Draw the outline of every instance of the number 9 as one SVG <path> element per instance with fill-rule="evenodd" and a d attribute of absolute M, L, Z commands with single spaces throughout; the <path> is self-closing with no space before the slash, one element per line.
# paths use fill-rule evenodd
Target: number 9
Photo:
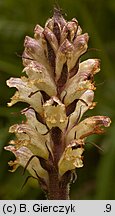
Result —
<path fill-rule="evenodd" d="M 111 204 L 106 204 L 106 212 L 110 212 L 111 210 Z"/>

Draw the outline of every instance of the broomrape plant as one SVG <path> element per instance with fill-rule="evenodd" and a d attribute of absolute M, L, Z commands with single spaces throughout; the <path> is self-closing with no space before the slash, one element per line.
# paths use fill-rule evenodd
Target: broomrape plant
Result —
<path fill-rule="evenodd" d="M 10 161 L 9 165 L 13 167 L 12 171 L 15 171 L 20 165 L 27 169 L 33 177 L 39 181 L 41 187 L 47 195 L 47 199 L 69 199 L 69 184 L 72 180 L 72 176 L 76 168 L 83 167 L 83 155 L 86 139 L 89 135 L 96 134 L 100 134 L 104 131 L 103 127 L 108 127 L 111 121 L 109 117 L 103 116 L 92 116 L 82 120 L 81 119 L 83 115 L 86 111 L 95 107 L 96 103 L 94 101 L 93 103 L 95 86 L 94 81 L 94 75 L 100 71 L 100 59 L 89 59 L 82 62 L 81 63 L 80 58 L 87 50 L 89 37 L 87 33 L 82 34 L 82 30 L 75 18 L 68 22 L 63 17 L 59 9 L 55 8 L 53 17 L 47 20 L 44 28 L 37 24 L 34 30 L 34 38 L 26 36 L 24 44 L 25 48 L 22 57 L 24 68 L 23 73 L 25 74 L 20 78 L 10 78 L 7 82 L 8 87 L 15 87 L 18 89 L 7 106 L 11 106 L 20 101 L 25 102 L 29 104 L 28 108 L 21 111 L 22 114 L 26 116 L 27 121 L 20 124 L 16 124 L 10 127 L 9 132 L 11 133 L 15 133 L 16 139 L 10 141 L 10 145 L 5 147 L 5 149 L 13 152 L 16 157 L 16 161 Z"/>

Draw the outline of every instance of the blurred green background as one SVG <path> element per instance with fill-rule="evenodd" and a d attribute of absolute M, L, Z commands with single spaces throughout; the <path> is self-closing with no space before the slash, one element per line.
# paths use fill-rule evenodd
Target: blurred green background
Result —
<path fill-rule="evenodd" d="M 84 156 L 84 167 L 77 170 L 77 182 L 71 185 L 71 199 L 115 199 L 115 119 L 114 121 L 115 113 L 115 36 L 115 0 L 66 0 L 59 0 L 58 2 L 64 13 L 67 14 L 66 19 L 70 21 L 73 17 L 77 18 L 84 32 L 88 32 L 90 36 L 88 53 L 83 56 L 82 60 L 85 59 L 94 57 L 101 59 L 101 72 L 95 77 L 97 88 L 95 95 L 95 101 L 98 101 L 96 108 L 89 113 L 87 111 L 86 116 L 93 115 L 106 115 L 112 118 L 111 128 L 107 129 L 105 135 L 93 136 L 88 140 L 92 141 L 101 147 L 105 151 L 102 151 L 90 144 L 86 144 Z M 19 111 L 25 106 L 20 103 L 16 104 L 11 108 L 7 108 L 7 103 L 15 91 L 15 89 L 11 89 L 6 86 L 6 80 L 12 76 L 17 77 L 21 76 L 21 72 L 23 68 L 21 58 L 16 54 L 21 55 L 24 49 L 23 45 L 24 39 L 26 35 L 33 36 L 33 30 L 36 24 L 40 23 L 43 27 L 47 18 L 52 16 L 53 8 L 55 1 L 51 0 L 44 1 L 42 0 L 0 0 L 0 199 L 45 199 L 45 196 L 39 188 L 37 182 L 34 180 L 29 180 L 25 187 L 22 190 L 22 186 L 28 174 L 22 175 L 22 168 L 20 168 L 14 173 L 9 173 L 8 161 L 15 158 L 12 154 L 4 150 L 3 147 L 8 144 L 9 140 L 12 138 L 8 131 L 9 126 L 17 122 L 21 122 L 21 116 Z"/>

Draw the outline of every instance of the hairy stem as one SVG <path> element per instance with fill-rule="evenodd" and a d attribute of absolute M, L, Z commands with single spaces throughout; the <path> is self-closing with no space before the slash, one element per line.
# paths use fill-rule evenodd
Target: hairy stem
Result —
<path fill-rule="evenodd" d="M 57 170 L 53 170 L 53 172 L 49 173 L 49 188 L 48 199 L 53 200 L 65 200 L 69 199 L 69 187 L 70 175 L 71 177 L 70 173 L 67 173 L 65 177 L 63 177 L 60 181 L 59 179 Z"/>
<path fill-rule="evenodd" d="M 64 149 L 63 150 L 64 146 L 63 146 L 64 144 L 62 138 L 62 132 L 58 129 L 60 128 L 53 128 L 51 132 L 51 135 L 53 143 L 54 143 L 53 148 L 53 154 L 54 158 L 50 160 L 52 161 L 51 162 L 52 166 L 48 173 L 49 175 L 49 180 L 48 195 L 48 199 L 53 200 L 64 200 L 69 199 L 69 188 L 68 186 L 71 178 L 71 174 L 72 173 L 68 172 L 62 177 L 59 176 L 58 165 L 59 160 L 62 153 Z"/>

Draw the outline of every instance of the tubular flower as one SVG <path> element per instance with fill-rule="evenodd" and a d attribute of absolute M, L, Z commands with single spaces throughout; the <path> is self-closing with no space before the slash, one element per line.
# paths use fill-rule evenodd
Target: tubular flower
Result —
<path fill-rule="evenodd" d="M 16 139 L 10 141 L 10 145 L 5 147 L 5 149 L 13 152 L 16 157 L 16 161 L 8 163 L 13 167 L 13 171 L 20 165 L 27 169 L 33 177 L 37 178 L 41 182 L 41 186 L 46 192 L 49 199 L 66 199 L 68 195 L 67 186 L 70 181 L 73 170 L 83 166 L 83 155 L 86 138 L 90 135 L 103 133 L 103 128 L 109 126 L 111 122 L 110 118 L 105 116 L 92 116 L 82 120 L 81 119 L 83 115 L 86 111 L 95 107 L 96 103 L 93 102 L 94 96 L 94 91 L 96 88 L 94 84 L 94 75 L 100 71 L 100 59 L 89 59 L 82 62 L 81 63 L 80 58 L 87 50 L 89 37 L 87 33 L 83 34 L 78 22 L 75 18 L 68 22 L 62 17 L 60 10 L 55 8 L 53 17 L 47 21 L 44 28 L 38 25 L 34 28 L 34 38 L 26 36 L 24 44 L 25 48 L 22 57 L 24 68 L 23 73 L 26 73 L 20 78 L 10 78 L 7 82 L 7 86 L 17 88 L 15 95 L 11 98 L 11 102 L 7 106 L 11 106 L 20 101 L 28 103 L 28 108 L 21 111 L 21 113 L 26 116 L 27 121 L 20 124 L 16 124 L 10 127 L 9 132 L 11 133 L 15 133 Z"/>

